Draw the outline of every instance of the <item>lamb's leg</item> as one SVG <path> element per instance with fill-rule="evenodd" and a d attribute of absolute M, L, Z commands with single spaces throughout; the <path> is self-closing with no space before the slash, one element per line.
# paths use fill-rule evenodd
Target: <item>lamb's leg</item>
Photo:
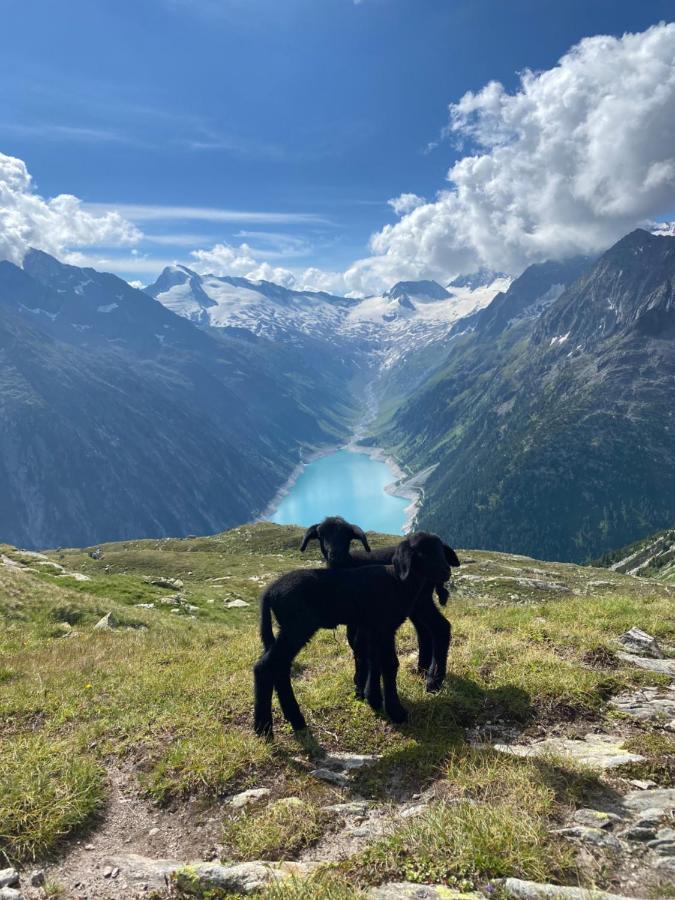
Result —
<path fill-rule="evenodd" d="M 265 651 L 254 665 L 254 727 L 256 734 L 271 739 L 273 734 L 272 713 L 272 697 L 274 684 L 272 666 L 270 655 L 273 648 Z"/>
<path fill-rule="evenodd" d="M 380 642 L 373 633 L 371 629 L 360 628 L 361 633 L 362 632 L 367 643 L 368 650 L 367 655 L 367 678 L 365 688 L 365 697 L 372 709 L 379 711 L 382 707 L 381 675 Z"/>
<path fill-rule="evenodd" d="M 427 622 L 428 605 L 434 606 L 433 596 L 430 590 L 428 597 L 426 592 L 418 598 L 415 608 L 409 617 L 416 631 L 419 648 L 417 670 L 418 674 L 427 674 L 432 665 L 433 657 L 433 636 Z"/>
<path fill-rule="evenodd" d="M 274 678 L 274 683 L 283 715 L 291 725 L 294 731 L 300 731 L 306 728 L 306 722 L 298 704 L 291 684 L 291 666 L 294 658 L 311 637 L 314 631 L 301 637 L 297 636 L 292 642 L 284 636 L 277 637 L 275 647 L 277 654 L 275 661 Z"/>
<path fill-rule="evenodd" d="M 395 642 L 395 632 L 387 632 L 379 634 L 380 652 L 384 693 L 384 708 L 389 718 L 394 722 L 399 724 L 408 721 L 408 712 L 400 701 L 397 690 L 397 673 L 399 666 Z"/>
<path fill-rule="evenodd" d="M 368 675 L 368 640 L 367 633 L 364 628 L 359 629 L 356 625 L 347 625 L 347 632 L 348 641 L 353 653 L 355 670 L 354 675 L 355 697 L 359 700 L 363 700 L 365 696 L 365 691 Z"/>
<path fill-rule="evenodd" d="M 431 606 L 427 611 L 427 616 L 426 620 L 432 636 L 433 644 L 433 658 L 432 663 L 427 674 L 426 687 L 427 692 L 438 692 L 441 688 L 446 677 L 448 652 L 451 641 L 452 630 L 449 622 L 432 601 Z"/>

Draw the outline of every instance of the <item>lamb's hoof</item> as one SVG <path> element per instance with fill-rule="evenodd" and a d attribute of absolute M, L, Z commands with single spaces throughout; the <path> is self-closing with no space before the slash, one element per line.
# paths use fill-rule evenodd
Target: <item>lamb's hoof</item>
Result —
<path fill-rule="evenodd" d="M 364 701 L 365 699 L 365 695 L 363 691 L 358 689 L 356 689 L 354 693 L 354 696 L 357 701 Z"/>
<path fill-rule="evenodd" d="M 388 716 L 393 723 L 398 724 L 403 724 L 407 722 L 409 718 L 408 712 L 402 705 L 393 709 L 390 708 L 386 710 Z"/>
<path fill-rule="evenodd" d="M 256 722 L 254 728 L 255 732 L 257 736 L 269 741 L 273 741 L 273 729 L 272 722 Z"/>
<path fill-rule="evenodd" d="M 292 730 L 294 731 L 296 735 L 303 732 L 307 732 L 307 726 L 304 718 L 300 721 L 295 723 L 291 723 Z"/>
<path fill-rule="evenodd" d="M 383 701 L 381 697 L 375 697 L 367 696 L 366 698 L 369 705 L 374 711 L 378 712 L 382 710 L 383 705 Z"/>
<path fill-rule="evenodd" d="M 434 678 L 432 679 L 428 679 L 426 683 L 426 692 L 431 693 L 438 693 L 442 689 L 443 685 L 443 678 Z"/>

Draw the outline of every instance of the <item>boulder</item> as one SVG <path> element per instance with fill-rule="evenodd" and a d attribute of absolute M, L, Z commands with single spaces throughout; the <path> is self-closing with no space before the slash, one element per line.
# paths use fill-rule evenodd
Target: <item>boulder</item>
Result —
<path fill-rule="evenodd" d="M 252 804 L 260 801 L 270 796 L 271 792 L 269 788 L 262 787 L 246 790 L 230 797 L 227 802 L 231 806 L 237 809 L 240 809 Z"/>
<path fill-rule="evenodd" d="M 0 870 L 0 888 L 16 886 L 19 882 L 20 878 L 18 871 L 12 867 L 11 867 Z"/>
<path fill-rule="evenodd" d="M 587 890 L 582 888 L 570 886 L 562 886 L 544 883 L 540 883 L 513 878 L 505 878 L 496 882 L 500 887 L 504 896 L 516 900 L 636 900 L 632 898 L 596 890 Z"/>
<path fill-rule="evenodd" d="M 643 762 L 645 758 L 638 754 L 626 751 L 620 738 L 599 734 L 587 734 L 583 740 L 556 738 L 548 738 L 530 745 L 502 744 L 495 744 L 494 749 L 519 756 L 532 757 L 553 755 L 566 756 L 582 763 L 597 771 L 602 771 L 632 762 Z"/>
<path fill-rule="evenodd" d="M 658 659 L 662 659 L 663 655 L 655 638 L 637 627 L 633 627 L 626 632 L 619 636 L 618 641 L 632 653 Z"/>
<path fill-rule="evenodd" d="M 393 882 L 370 889 L 366 896 L 369 900 L 478 900 L 485 895 L 472 892 L 463 892 L 441 885 L 419 884 L 408 882 Z"/>
<path fill-rule="evenodd" d="M 94 630 L 111 630 L 117 628 L 119 623 L 111 611 L 109 612 L 98 621 L 94 626 Z"/>
<path fill-rule="evenodd" d="M 249 603 L 241 599 L 238 598 L 225 603 L 226 608 L 230 609 L 239 608 L 245 608 L 249 606 Z"/>

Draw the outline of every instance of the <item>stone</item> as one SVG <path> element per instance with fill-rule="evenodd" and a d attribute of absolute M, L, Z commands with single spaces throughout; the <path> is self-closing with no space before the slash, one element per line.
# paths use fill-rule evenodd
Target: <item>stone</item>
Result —
<path fill-rule="evenodd" d="M 655 839 L 648 841 L 648 847 L 663 856 L 675 856 L 675 829 L 669 828 L 662 828 L 657 833 Z"/>
<path fill-rule="evenodd" d="M 149 603 L 140 603 L 134 604 L 135 608 L 153 609 L 155 608 L 155 604 L 151 602 Z"/>
<path fill-rule="evenodd" d="M 240 809 L 270 796 L 271 791 L 268 787 L 257 788 L 249 789 L 232 796 L 227 800 L 228 804 L 236 809 Z"/>
<path fill-rule="evenodd" d="M 646 790 L 658 787 L 657 783 L 650 779 L 632 779 L 628 782 L 635 787 L 641 790 Z"/>
<path fill-rule="evenodd" d="M 414 818 L 419 816 L 423 814 L 427 811 L 427 805 L 423 803 L 419 803 L 409 807 L 401 811 L 400 817 L 404 819 Z"/>
<path fill-rule="evenodd" d="M 118 627 L 118 622 L 111 611 L 109 612 L 98 621 L 94 626 L 94 630 L 111 630 Z"/>
<path fill-rule="evenodd" d="M 369 801 L 353 801 L 355 802 L 335 804 L 324 807 L 324 811 L 346 817 L 365 817 L 368 813 L 370 806 Z"/>
<path fill-rule="evenodd" d="M 256 861 L 228 866 L 212 862 L 199 862 L 181 868 L 175 875 L 175 881 L 178 888 L 188 894 L 202 895 L 204 891 L 217 889 L 230 894 L 250 894 L 260 890 L 278 876 L 276 867 L 264 862 Z"/>
<path fill-rule="evenodd" d="M 107 858 L 102 861 L 104 866 L 109 866 L 123 875 L 129 885 L 136 887 L 147 885 L 150 890 L 165 890 L 172 875 L 184 866 L 184 862 L 172 859 L 153 859 L 136 854 L 130 853 Z"/>
<path fill-rule="evenodd" d="M 655 807 L 653 808 L 644 810 L 639 817 L 633 823 L 634 827 L 651 828 L 656 829 L 666 814 L 666 809 Z"/>
<path fill-rule="evenodd" d="M 375 763 L 379 757 L 368 754 L 359 754 L 343 752 L 335 752 L 325 755 L 321 760 L 322 766 L 326 768 L 338 770 L 348 771 L 360 768 Z"/>
<path fill-rule="evenodd" d="M 0 870 L 0 888 L 16 886 L 19 882 L 20 878 L 18 871 L 12 867 L 11 867 Z"/>
<path fill-rule="evenodd" d="M 634 900 L 634 898 L 627 897 L 596 890 L 587 890 L 582 888 L 569 886 L 562 886 L 544 883 L 540 883 L 513 878 L 498 879 L 495 883 L 500 885 L 503 895 L 514 900 Z"/>
<path fill-rule="evenodd" d="M 648 811 L 653 815 L 657 809 L 664 815 L 675 808 L 675 788 L 656 788 L 652 789 L 634 791 L 627 794 L 621 799 L 621 804 L 624 809 L 635 812 L 644 812 Z"/>
<path fill-rule="evenodd" d="M 614 852 L 620 852 L 622 848 L 621 842 L 611 834 L 600 828 L 594 828 L 580 825 L 559 829 L 557 833 L 568 839 L 575 840 Z"/>
<path fill-rule="evenodd" d="M 675 660 L 671 659 L 659 659 L 642 657 L 631 653 L 618 652 L 617 656 L 622 660 L 641 668 L 661 674 L 665 674 L 675 678 Z"/>
<path fill-rule="evenodd" d="M 633 627 L 626 632 L 619 636 L 618 641 L 631 652 L 639 655 L 652 657 L 658 659 L 662 659 L 663 655 L 655 638 L 637 627 Z"/>
<path fill-rule="evenodd" d="M 670 691 L 662 693 L 655 689 L 643 689 L 632 693 L 628 692 L 620 695 L 610 701 L 612 706 L 624 713 L 639 720 L 647 720 L 657 718 L 670 718 L 675 715 L 675 695 Z"/>
<path fill-rule="evenodd" d="M 620 817 L 614 814 L 588 808 L 580 808 L 573 813 L 573 821 L 579 825 L 596 828 L 611 828 L 616 822 L 620 821 Z"/>
<path fill-rule="evenodd" d="M 44 870 L 34 870 L 31 874 L 30 878 L 30 882 L 31 886 L 36 887 L 40 887 L 44 885 L 46 880 Z"/>
<path fill-rule="evenodd" d="M 238 598 L 225 603 L 226 608 L 230 609 L 237 608 L 245 608 L 251 604 L 241 599 Z"/>
<path fill-rule="evenodd" d="M 660 873 L 664 873 L 668 877 L 675 877 L 675 855 L 670 856 L 663 856 L 657 859 L 654 864 L 654 868 Z"/>
<path fill-rule="evenodd" d="M 159 598 L 158 603 L 164 605 L 168 605 L 177 606 L 181 604 L 182 598 L 180 594 L 170 595 Z"/>
<path fill-rule="evenodd" d="M 325 781 L 339 787 L 347 787 L 349 784 L 349 780 L 346 775 L 331 770 L 327 768 L 322 767 L 311 771 L 310 775 L 320 780 Z"/>
<path fill-rule="evenodd" d="M 109 866 L 106 866 L 103 871 L 103 877 L 106 878 L 111 878 L 113 870 L 113 867 Z"/>
<path fill-rule="evenodd" d="M 5 887 L 0 889 L 0 900 L 25 900 L 24 894 L 19 890 L 12 887 Z"/>
<path fill-rule="evenodd" d="M 163 587 L 169 589 L 181 590 L 184 586 L 184 582 L 176 577 L 175 579 L 162 577 L 147 577 L 143 580 L 154 586 Z"/>
<path fill-rule="evenodd" d="M 473 892 L 462 892 L 440 885 L 419 884 L 407 882 L 393 882 L 370 889 L 366 895 L 369 900 L 478 900 L 484 895 Z"/>
<path fill-rule="evenodd" d="M 153 827 L 149 830 L 148 835 L 149 837 L 153 837 L 159 833 L 159 828 L 157 827 Z"/>
<path fill-rule="evenodd" d="M 622 833 L 622 837 L 627 840 L 633 841 L 646 842 L 652 840 L 656 837 L 656 829 L 648 827 L 633 826 Z"/>
<path fill-rule="evenodd" d="M 568 756 L 588 766 L 596 771 L 602 771 L 632 762 L 642 762 L 646 759 L 641 755 L 624 750 L 622 739 L 600 734 L 587 734 L 583 740 L 556 738 L 548 738 L 530 745 L 495 744 L 494 749 L 517 756 L 530 757 L 553 755 Z"/>

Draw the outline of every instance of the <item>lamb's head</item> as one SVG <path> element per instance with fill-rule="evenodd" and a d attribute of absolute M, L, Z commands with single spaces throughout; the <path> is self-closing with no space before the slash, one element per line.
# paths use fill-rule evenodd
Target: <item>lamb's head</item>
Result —
<path fill-rule="evenodd" d="M 303 553 L 309 542 L 313 540 L 319 540 L 321 551 L 329 567 L 339 568 L 349 565 L 349 555 L 350 545 L 353 540 L 359 540 L 363 545 L 366 551 L 370 553 L 370 547 L 366 536 L 362 529 L 338 516 L 324 518 L 322 522 L 308 527 L 301 544 L 300 549 Z"/>
<path fill-rule="evenodd" d="M 451 567 L 459 567 L 460 563 L 455 551 L 434 534 L 420 531 L 409 535 L 397 546 L 392 562 L 398 578 L 404 582 L 411 576 L 432 582 L 435 586 L 441 603 L 447 602 L 447 591 L 443 586 L 451 577 Z"/>

